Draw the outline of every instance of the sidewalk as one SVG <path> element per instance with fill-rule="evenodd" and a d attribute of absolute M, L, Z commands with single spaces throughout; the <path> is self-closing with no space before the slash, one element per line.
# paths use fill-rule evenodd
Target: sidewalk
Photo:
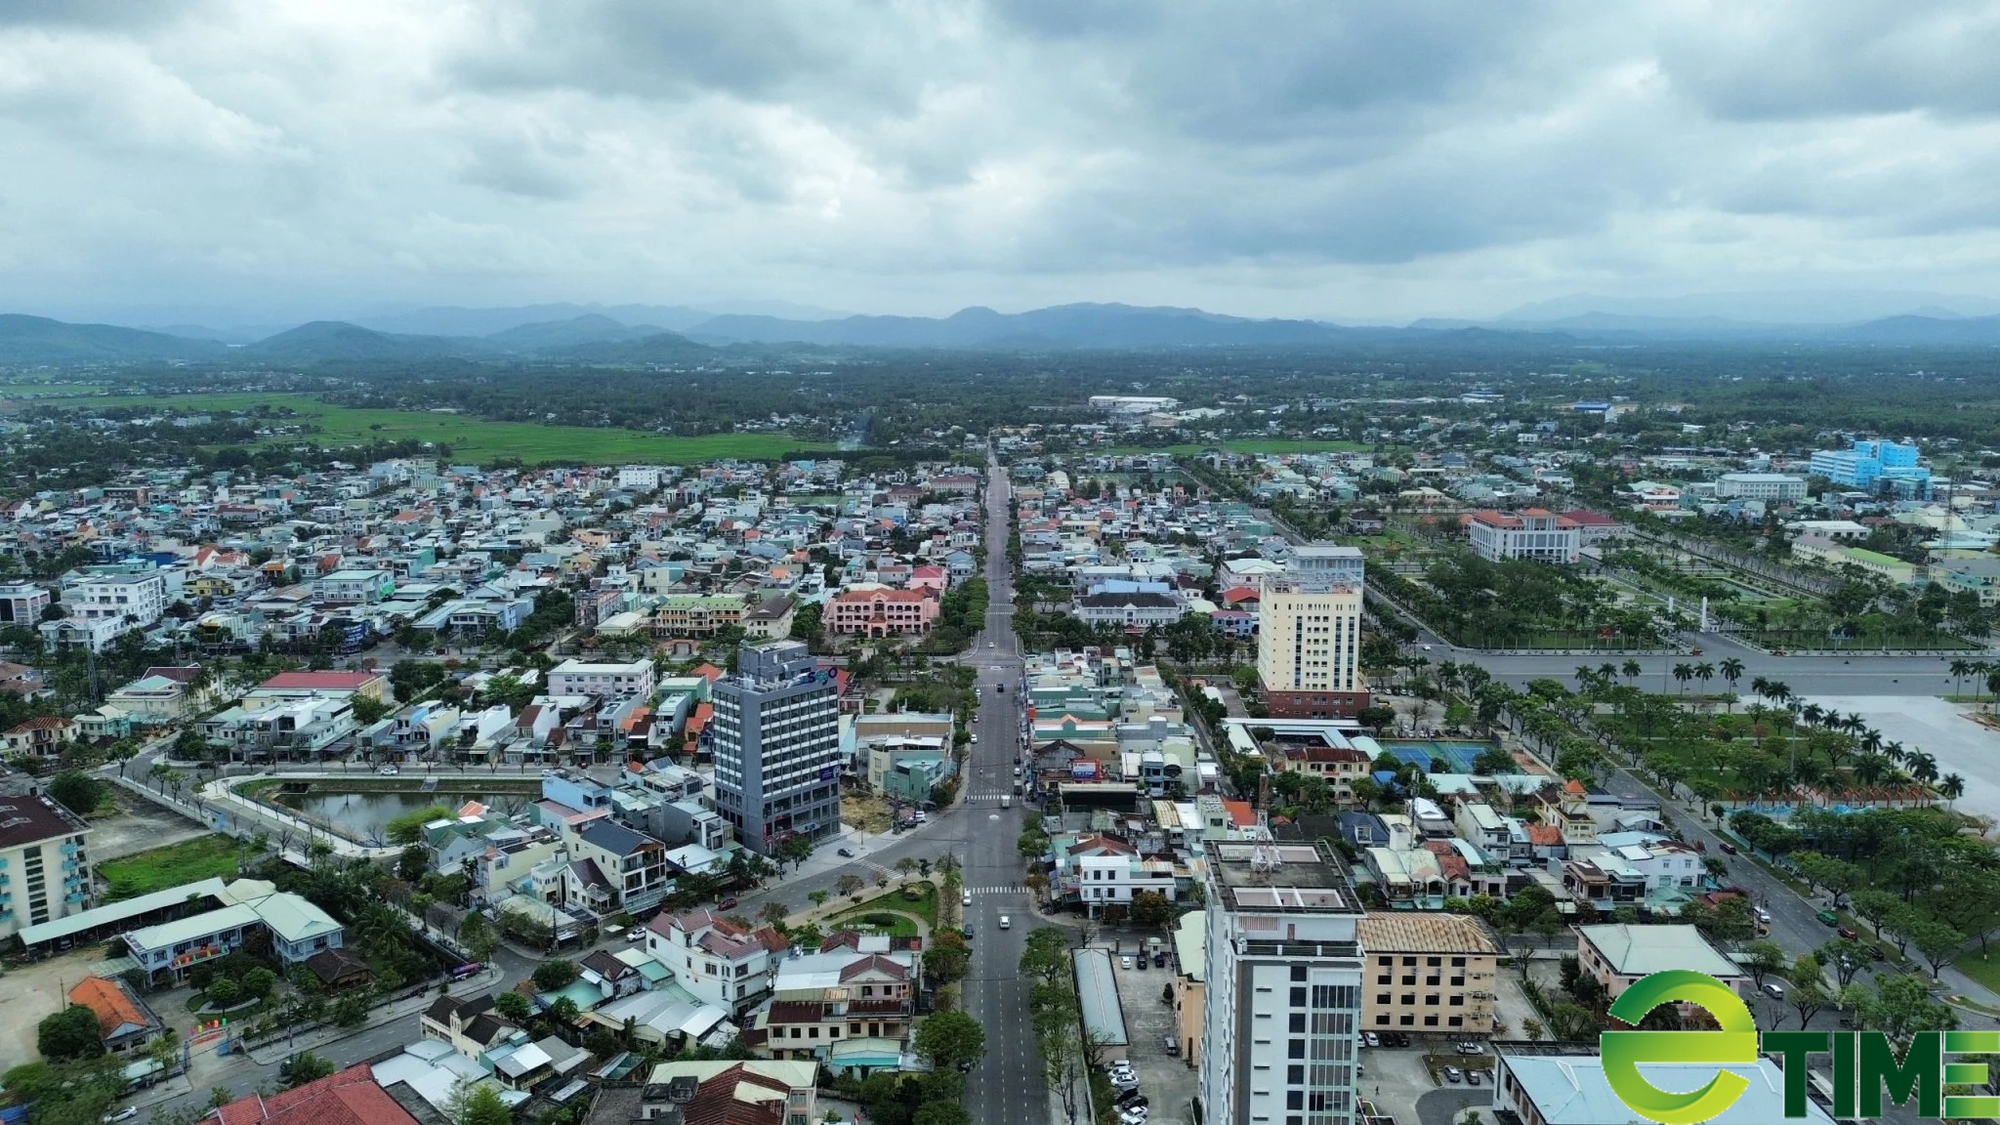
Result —
<path fill-rule="evenodd" d="M 273 1041 L 243 1052 L 258 1063 L 267 1065 L 280 1062 L 298 1052 L 314 1050 L 427 1010 L 440 997 L 434 988 L 426 988 L 421 995 L 401 998 L 371 1010 L 369 1019 L 361 1025 L 350 1028 L 324 1026 L 302 1034 Z M 482 994 L 491 990 L 501 980 L 501 973 L 490 967 L 480 973 L 450 985 L 449 995 Z M 418 1031 L 411 1036 L 413 1040 L 421 1036 Z"/>

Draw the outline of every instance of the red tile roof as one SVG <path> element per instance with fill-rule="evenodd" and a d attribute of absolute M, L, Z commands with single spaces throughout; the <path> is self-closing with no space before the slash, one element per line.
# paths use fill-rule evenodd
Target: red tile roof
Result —
<path fill-rule="evenodd" d="M 281 690 L 357 690 L 380 678 L 382 674 L 377 672 L 298 671 L 281 673 L 268 679 L 261 684 L 259 688 Z"/>
<path fill-rule="evenodd" d="M 97 1017 L 101 1036 L 108 1037 L 126 1025 L 144 1026 L 149 1022 L 129 996 L 116 983 L 101 977 L 87 977 L 70 991 L 68 997 L 71 1002 L 89 1007 Z"/>
<path fill-rule="evenodd" d="M 220 1125 L 417 1125 L 416 1119 L 395 1102 L 373 1079 L 369 1065 L 358 1064 L 319 1080 L 265 1098 L 254 1094 L 224 1105 L 212 1117 Z"/>

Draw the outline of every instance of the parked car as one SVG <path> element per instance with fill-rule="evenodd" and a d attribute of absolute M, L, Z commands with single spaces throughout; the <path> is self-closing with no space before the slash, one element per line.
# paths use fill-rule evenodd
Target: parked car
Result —
<path fill-rule="evenodd" d="M 1133 967 L 1133 957 L 1129 953 L 1120 957 L 1120 968 L 1126 970 L 1131 970 Z"/>
<path fill-rule="evenodd" d="M 377 769 L 378 774 L 384 776 L 396 776 L 399 772 L 399 768 L 393 764 L 384 764 Z"/>
<path fill-rule="evenodd" d="M 1762 986 L 1762 991 L 1768 996 L 1781 1001 L 1785 999 L 1785 990 L 1782 984 L 1775 981 L 1766 981 Z"/>
<path fill-rule="evenodd" d="M 837 854 L 842 857 L 849 858 L 853 858 L 855 854 L 851 848 L 845 847 L 837 848 Z"/>
<path fill-rule="evenodd" d="M 725 911 L 738 907 L 739 901 L 737 897 L 731 896 L 723 899 L 718 903 L 718 909 Z"/>
<path fill-rule="evenodd" d="M 121 1110 L 103 1116 L 101 1120 L 106 1123 L 112 1123 L 130 1120 L 138 1116 L 139 1110 L 137 1106 L 127 1106 Z"/>
<path fill-rule="evenodd" d="M 1819 911 L 1816 917 L 1821 923 L 1829 927 L 1834 927 L 1838 925 L 1838 916 L 1834 911 L 1830 910 Z"/>
<path fill-rule="evenodd" d="M 1478 1055 L 1484 1053 L 1484 1045 L 1475 1041 L 1462 1041 L 1455 1044 L 1456 1053 L 1463 1055 Z"/>
<path fill-rule="evenodd" d="M 1481 1085 L 1480 1076 L 1482 1072 L 1477 1069 L 1468 1068 L 1465 1075 L 1467 1084 L 1471 1086 L 1477 1086 Z"/>
<path fill-rule="evenodd" d="M 1878 962 L 1887 960 L 1887 955 L 1884 949 L 1878 945 L 1870 946 L 1870 959 Z"/>
<path fill-rule="evenodd" d="M 1836 932 L 1840 938 L 1851 941 L 1857 940 L 1858 936 L 1857 932 L 1851 928 L 1843 926 L 1837 928 Z"/>
<path fill-rule="evenodd" d="M 1453 1066 L 1448 1066 L 1443 1069 L 1444 1077 L 1449 1084 L 1458 1084 L 1463 1081 L 1464 1075 L 1460 1068 Z"/>
<path fill-rule="evenodd" d="M 1365 1046 L 1375 1048 L 1381 1046 L 1381 1041 L 1378 1035 L 1371 1031 L 1364 1031 L 1361 1036 Z"/>

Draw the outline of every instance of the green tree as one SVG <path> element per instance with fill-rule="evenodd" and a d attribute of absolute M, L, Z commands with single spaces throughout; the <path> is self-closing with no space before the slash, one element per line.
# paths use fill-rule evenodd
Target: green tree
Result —
<path fill-rule="evenodd" d="M 1885 974 L 1878 977 L 1874 996 L 1863 999 L 1856 1007 L 1856 1023 L 1858 1027 L 1882 1032 L 1899 1045 L 1907 1045 L 1914 1034 L 1923 1031 L 1955 1029 L 1959 1023 L 1956 1012 L 1946 1004 L 1931 998 L 1927 986 L 1921 977 L 1907 974 Z"/>
<path fill-rule="evenodd" d="M 1786 965 L 1784 950 L 1775 943 L 1767 940 L 1749 942 L 1744 948 L 1741 964 L 1752 977 L 1754 987 L 1761 989 L 1766 975 L 1782 971 Z"/>
<path fill-rule="evenodd" d="M 252 968 L 245 972 L 241 979 L 242 988 L 249 995 L 260 999 L 268 996 L 276 985 L 277 975 L 271 968 L 260 965 Z"/>
<path fill-rule="evenodd" d="M 1055 984 L 1068 979 L 1070 968 L 1069 940 L 1064 930 L 1050 927 L 1034 929 L 1027 937 L 1024 950 L 1019 961 L 1019 972 L 1025 978 L 1045 984 Z"/>
<path fill-rule="evenodd" d="M 414 883 L 419 881 L 430 868 L 430 859 L 428 851 L 423 845 L 413 843 L 403 849 L 397 860 L 397 877 L 405 882 Z"/>
<path fill-rule="evenodd" d="M 516 991 L 509 990 L 499 993 L 495 998 L 495 1009 L 504 1018 L 516 1026 L 524 1026 L 532 1019 L 534 1011 L 533 1004 L 527 997 Z"/>
<path fill-rule="evenodd" d="M 543 962 L 534 971 L 533 980 L 537 989 L 543 992 L 555 992 L 567 986 L 577 979 L 580 971 L 574 962 L 562 959 L 556 959 Z"/>
<path fill-rule="evenodd" d="M 1359 710 L 1356 714 L 1357 721 L 1362 725 L 1374 731 L 1378 738 L 1386 728 L 1396 720 L 1396 711 L 1392 706 L 1376 703 Z"/>
<path fill-rule="evenodd" d="M 969 968 L 971 951 L 963 936 L 952 930 L 944 930 L 935 934 L 933 944 L 924 957 L 924 970 L 934 986 L 941 987 L 960 981 Z"/>
<path fill-rule="evenodd" d="M 1138 891 L 1133 894 L 1130 906 L 1130 920 L 1135 925 L 1150 928 L 1164 926 L 1175 917 L 1173 906 L 1162 893 L 1150 891 Z"/>
<path fill-rule="evenodd" d="M 47 787 L 49 796 L 78 816 L 86 817 L 94 812 L 104 792 L 103 782 L 80 770 L 66 770 L 56 774 Z"/>
<path fill-rule="evenodd" d="M 916 1053 L 941 1070 L 974 1063 L 985 1053 L 985 1037 L 983 1028 L 973 1017 L 961 1011 L 936 1012 L 924 1020 L 913 1037 L 912 1045 Z"/>
<path fill-rule="evenodd" d="M 292 1089 L 331 1075 L 335 1070 L 334 1064 L 321 1056 L 309 1051 L 303 1051 L 290 1056 L 281 1063 L 278 1076 L 281 1086 L 286 1089 Z"/>
<path fill-rule="evenodd" d="M 1833 997 L 1826 989 L 1821 967 L 1812 953 L 1804 953 L 1797 958 L 1790 972 L 1791 984 L 1784 999 L 1799 1013 L 1801 1030 L 1805 1028 L 1810 1019 L 1830 1003 Z"/>
<path fill-rule="evenodd" d="M 452 1125 L 512 1125 L 512 1114 L 494 1087 L 488 1083 L 482 1082 L 473 1086 L 456 1108 L 457 1112 L 452 1121 Z"/>
<path fill-rule="evenodd" d="M 56 1063 L 104 1055 L 97 1018 L 92 1009 L 83 1005 L 72 1005 L 41 1020 L 37 1029 L 37 1047 L 44 1058 Z"/>

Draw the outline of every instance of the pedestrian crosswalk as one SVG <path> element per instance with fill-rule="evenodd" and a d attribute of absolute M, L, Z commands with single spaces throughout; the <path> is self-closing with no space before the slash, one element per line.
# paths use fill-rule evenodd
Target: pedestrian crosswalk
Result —
<path fill-rule="evenodd" d="M 1026 887 L 1007 885 L 993 885 L 965 888 L 966 892 L 975 895 L 1027 894 Z"/>
<path fill-rule="evenodd" d="M 965 803 L 972 804 L 1000 804 L 1002 800 L 1013 796 L 1012 792 L 994 791 L 995 792 L 976 793 L 969 795 L 965 798 Z"/>

